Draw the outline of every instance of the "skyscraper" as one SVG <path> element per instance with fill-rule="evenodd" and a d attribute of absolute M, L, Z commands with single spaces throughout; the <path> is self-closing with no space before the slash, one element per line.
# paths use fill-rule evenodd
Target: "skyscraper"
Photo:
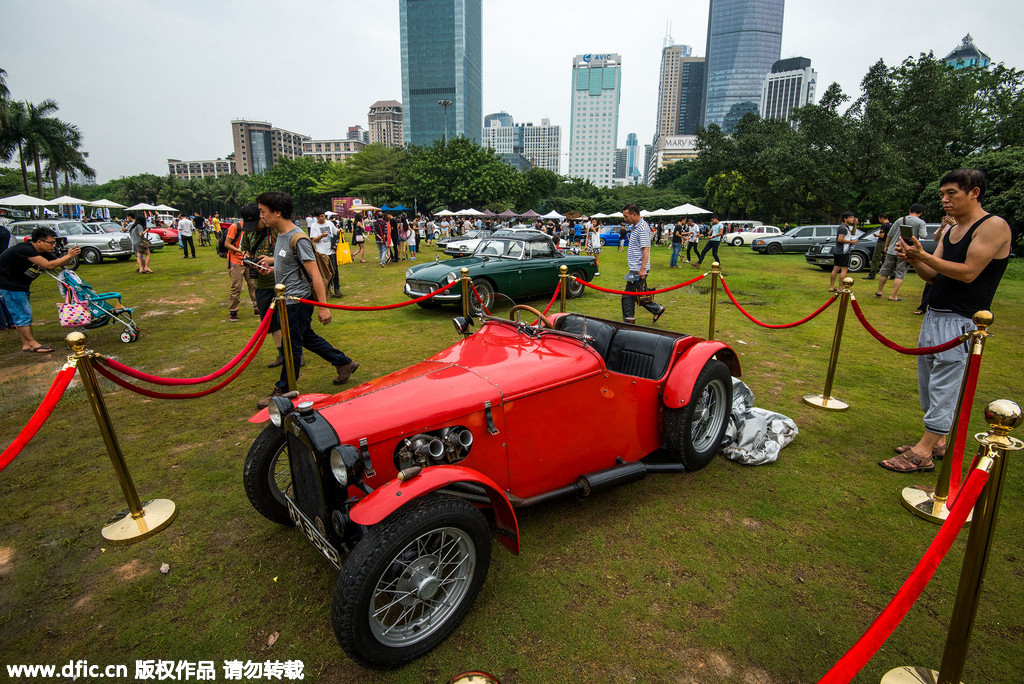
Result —
<path fill-rule="evenodd" d="M 627 136 L 626 148 L 627 152 L 626 175 L 630 180 L 630 184 L 639 184 L 643 175 L 639 167 L 640 162 L 639 158 L 638 139 L 636 133 L 629 133 Z"/>
<path fill-rule="evenodd" d="M 772 71 L 765 78 L 760 105 L 760 113 L 763 118 L 789 120 L 793 109 L 813 102 L 815 97 L 817 73 L 811 66 L 811 59 L 796 57 L 777 61 L 773 66 Z"/>
<path fill-rule="evenodd" d="M 780 56 L 784 6 L 784 0 L 710 0 L 706 55 L 705 106 L 703 125 L 717 124 L 726 132 L 730 132 L 746 112 L 758 112 L 764 79 Z"/>
<path fill-rule="evenodd" d="M 612 187 L 614 168 L 621 80 L 621 55 L 608 53 L 576 55 L 573 61 L 570 138 L 568 176 L 588 179 L 599 187 Z"/>
<path fill-rule="evenodd" d="M 378 143 L 390 147 L 402 147 L 404 143 L 404 124 L 402 103 L 392 100 L 381 100 L 371 105 L 368 115 L 368 137 L 369 143 Z"/>
<path fill-rule="evenodd" d="M 399 0 L 404 118 L 404 140 L 406 144 L 429 145 L 436 139 L 463 136 L 479 141 L 482 130 L 482 37 L 482 0 Z M 450 102 L 446 107 L 438 102 Z"/>
<path fill-rule="evenodd" d="M 691 135 L 695 133 L 704 112 L 704 93 L 705 57 L 691 57 L 692 47 L 685 45 L 668 45 L 663 49 L 659 84 L 658 117 L 655 135 Z"/>

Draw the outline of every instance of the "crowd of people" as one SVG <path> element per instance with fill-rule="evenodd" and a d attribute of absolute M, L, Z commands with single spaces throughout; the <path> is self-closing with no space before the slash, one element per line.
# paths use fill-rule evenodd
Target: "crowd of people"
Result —
<path fill-rule="evenodd" d="M 373 235 L 380 265 L 417 259 L 422 244 L 431 245 L 436 236 L 451 236 L 494 226 L 490 219 L 454 219 L 375 212 L 333 222 L 321 208 L 306 215 L 306 229 L 292 219 L 292 200 L 283 192 L 265 192 L 243 209 L 237 222 L 184 216 L 176 219 L 183 258 L 196 257 L 192 234 L 209 229 L 226 251 L 229 279 L 228 320 L 237 321 L 243 286 L 247 290 L 254 314 L 262 317 L 270 308 L 276 284 L 284 284 L 291 295 L 321 304 L 341 295 L 336 256 L 340 241 L 351 242 L 353 258 L 365 263 L 365 243 Z M 984 173 L 975 169 L 956 169 L 941 179 L 940 188 L 944 217 L 933 254 L 921 247 L 925 236 L 924 205 L 915 204 L 893 223 L 883 214 L 873 235 L 878 238 L 867 279 L 879 278 L 875 297 L 883 297 L 885 284 L 892 278 L 891 301 L 900 301 L 899 291 L 911 265 L 926 285 L 918 314 L 924 315 L 918 346 L 935 346 L 973 329 L 972 314 L 989 308 L 1012 251 L 1012 234 L 1006 220 L 985 211 L 982 205 L 987 184 Z M 650 226 L 634 203 L 624 206 L 620 248 L 627 251 L 626 293 L 621 299 L 622 322 L 634 325 L 637 302 L 652 315 L 652 325 L 665 313 L 665 305 L 633 294 L 648 291 L 652 247 L 664 233 L 672 240 L 668 268 L 678 268 L 684 243 L 686 261 L 699 269 L 709 251 L 717 262 L 719 245 L 730 229 L 713 216 L 703 226 L 692 221 Z M 962 345 L 940 353 L 918 356 L 918 378 L 925 430 L 919 439 L 895 447 L 896 455 L 879 463 L 896 472 L 930 471 L 944 452 L 969 351 Z M 33 280 L 45 270 L 61 268 L 77 254 L 77 247 L 58 259 L 53 253 L 57 236 L 48 228 L 37 228 L 28 240 L 0 252 L 0 327 L 15 327 L 25 352 L 50 354 L 54 349 L 35 340 L 29 294 Z M 334 385 L 345 385 L 360 364 L 317 334 L 311 325 L 314 312 L 323 326 L 333 321 L 329 308 L 294 301 L 287 306 L 290 339 L 284 340 L 276 317 L 269 329 L 279 353 L 269 367 L 281 367 L 280 378 L 258 405 L 263 406 L 288 390 L 284 359 L 290 354 L 296 374 L 304 363 L 303 348 L 321 357 L 335 369 Z M 589 251 L 600 251 L 599 235 L 606 229 L 599 221 L 537 221 L 532 226 L 556 239 L 562 247 L 581 245 Z M 851 248 L 863 237 L 853 212 L 846 212 L 837 228 L 830 290 L 835 292 L 846 276 Z M 151 273 L 146 234 L 146 217 L 128 215 L 124 226 L 131 236 L 140 274 Z M 708 236 L 703 248 L 692 258 L 702 236 Z M 324 274 L 320 261 L 333 265 Z M 0 234 L 0 250 L 8 244 Z"/>

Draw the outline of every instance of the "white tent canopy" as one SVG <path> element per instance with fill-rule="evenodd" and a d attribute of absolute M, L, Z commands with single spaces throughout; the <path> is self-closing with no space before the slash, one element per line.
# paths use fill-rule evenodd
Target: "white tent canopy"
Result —
<path fill-rule="evenodd" d="M 445 217 L 455 215 L 455 213 L 450 211 L 447 208 L 442 210 L 434 213 L 434 216 L 441 217 Z"/>
<path fill-rule="evenodd" d="M 673 214 L 668 210 L 660 208 L 650 212 L 649 216 L 657 217 L 669 216 Z"/>
<path fill-rule="evenodd" d="M 90 206 L 103 208 L 114 209 L 121 209 L 126 208 L 122 205 L 104 198 L 104 199 L 97 200 L 90 203 Z"/>
<path fill-rule="evenodd" d="M 558 219 L 560 220 L 565 218 L 565 216 L 561 214 L 554 210 L 540 217 L 543 219 Z"/>
<path fill-rule="evenodd" d="M 138 210 L 147 211 L 157 211 L 159 207 L 145 203 L 140 202 L 132 206 L 126 208 L 127 210 L 132 211 Z"/>
<path fill-rule="evenodd" d="M 621 211 L 617 211 L 607 216 L 609 218 L 624 218 L 624 216 L 622 212 Z"/>
<path fill-rule="evenodd" d="M 673 208 L 666 211 L 666 215 L 687 215 L 708 214 L 712 213 L 711 211 L 704 209 L 692 204 L 687 203 Z"/>
<path fill-rule="evenodd" d="M 592 215 L 591 218 L 598 219 L 608 218 L 609 216 L 608 214 L 604 214 L 604 213 L 599 212 Z"/>
<path fill-rule="evenodd" d="M 65 196 L 58 197 L 47 202 L 48 206 L 73 205 L 95 206 L 92 202 L 65 195 Z"/>
<path fill-rule="evenodd" d="M 485 216 L 484 212 L 479 211 L 473 208 L 470 208 L 455 212 L 455 215 L 460 216 Z"/>
<path fill-rule="evenodd" d="M 49 201 L 24 194 L 19 194 L 0 199 L 0 205 L 13 207 L 24 206 L 28 206 L 32 207 L 39 206 L 45 206 L 49 205 Z"/>
<path fill-rule="evenodd" d="M 155 207 L 156 210 L 175 212 L 181 211 L 169 206 L 164 204 L 160 204 Z"/>

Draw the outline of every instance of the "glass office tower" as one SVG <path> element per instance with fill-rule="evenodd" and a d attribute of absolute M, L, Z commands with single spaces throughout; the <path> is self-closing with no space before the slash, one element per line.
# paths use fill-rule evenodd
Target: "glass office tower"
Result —
<path fill-rule="evenodd" d="M 717 124 L 726 132 L 730 132 L 746 112 L 758 112 L 764 79 L 780 56 L 784 6 L 784 0 L 710 0 L 706 53 L 705 106 L 703 125 Z"/>
<path fill-rule="evenodd" d="M 429 145 L 436 139 L 443 139 L 447 128 L 448 139 L 462 135 L 479 142 L 482 131 L 482 23 L 481 14 L 482 0 L 399 0 L 403 98 L 404 108 L 404 140 L 406 144 Z M 447 108 L 438 104 L 441 100 L 452 102 Z"/>
<path fill-rule="evenodd" d="M 621 55 L 611 53 L 589 53 L 575 56 L 573 63 L 570 141 L 568 175 L 589 180 L 599 187 L 608 188 L 613 187 L 613 182 L 620 98 L 621 76 Z"/>

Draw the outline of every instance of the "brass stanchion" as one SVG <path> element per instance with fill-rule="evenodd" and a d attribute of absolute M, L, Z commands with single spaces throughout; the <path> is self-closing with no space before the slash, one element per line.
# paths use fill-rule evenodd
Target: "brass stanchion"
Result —
<path fill-rule="evenodd" d="M 470 287 L 471 282 L 468 273 L 469 273 L 468 268 L 464 267 L 460 270 L 461 274 L 462 308 L 462 316 L 468 320 L 470 316 L 469 302 L 472 291 Z M 481 305 L 481 311 L 483 310 Z"/>
<path fill-rule="evenodd" d="M 824 389 L 820 395 L 805 395 L 802 400 L 807 404 L 828 410 L 843 411 L 849 408 L 848 404 L 833 397 L 831 395 L 843 332 L 848 305 L 852 295 L 853 278 L 847 277 L 843 279 L 843 288 L 840 294 L 840 306 L 838 314 Z"/>
<path fill-rule="evenodd" d="M 93 351 L 85 348 L 87 336 L 80 332 L 74 332 L 66 335 L 66 346 L 74 351 L 74 359 L 108 453 L 116 476 L 128 505 L 128 510 L 115 515 L 103 526 L 101 532 L 104 538 L 112 543 L 121 544 L 133 543 L 152 535 L 169 526 L 176 516 L 176 507 L 172 500 L 156 499 L 142 503 L 133 482 L 98 385 L 92 363 Z"/>
<path fill-rule="evenodd" d="M 920 486 L 907 486 L 902 491 L 901 498 L 903 505 L 916 515 L 926 520 L 940 524 L 948 517 L 949 511 L 946 505 L 952 476 L 952 455 L 954 446 L 959 438 L 966 442 L 966 435 L 962 436 L 958 435 L 958 420 L 961 412 L 965 410 L 970 414 L 972 407 L 963 405 L 971 363 L 969 358 L 964 371 L 951 429 L 947 436 L 947 457 L 943 459 L 936 487 Z M 978 329 L 971 332 L 971 356 L 982 357 L 985 341 L 988 335 L 987 328 L 994 322 L 991 311 L 983 310 L 974 313 L 973 320 Z"/>
<path fill-rule="evenodd" d="M 716 315 L 717 301 L 717 290 L 718 282 L 721 277 L 720 263 L 716 261 L 711 264 L 711 280 L 709 319 L 709 331 L 707 340 L 715 340 Z"/>
<path fill-rule="evenodd" d="M 563 265 L 559 267 L 560 279 L 560 309 L 561 313 L 565 313 L 566 311 L 567 287 L 568 283 L 568 270 L 567 266 Z"/>
<path fill-rule="evenodd" d="M 1024 449 L 1024 442 L 1009 436 L 1009 432 L 1022 422 L 1021 407 L 1008 399 L 990 402 L 985 411 L 985 418 L 991 427 L 988 433 L 979 433 L 975 437 L 988 453 L 978 464 L 983 468 L 987 459 L 992 461 L 989 479 L 974 507 L 975 516 L 970 528 L 958 590 L 939 672 L 921 667 L 901 667 L 890 671 L 881 680 L 882 684 L 904 684 L 926 682 L 935 682 L 939 684 L 957 684 L 962 675 L 987 564 L 992 548 L 993 537 L 1008 461 L 1006 452 Z"/>
<path fill-rule="evenodd" d="M 286 298 L 286 286 L 278 283 L 275 287 L 276 297 L 275 306 L 280 326 L 282 338 L 282 356 L 285 366 L 289 392 L 297 391 L 296 373 L 292 342 L 288 320 Z"/>

